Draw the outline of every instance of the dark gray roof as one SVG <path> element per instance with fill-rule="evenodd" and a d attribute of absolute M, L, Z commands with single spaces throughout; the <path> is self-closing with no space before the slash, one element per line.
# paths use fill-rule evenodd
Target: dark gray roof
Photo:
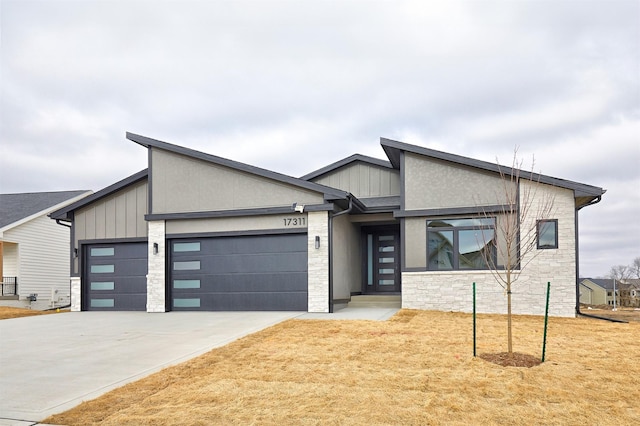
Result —
<path fill-rule="evenodd" d="M 393 167 L 399 169 L 400 165 L 400 156 L 401 152 L 409 152 L 457 164 L 476 168 L 492 172 L 499 173 L 501 170 L 508 175 L 515 173 L 519 173 L 523 177 L 527 176 L 536 181 L 547 184 L 563 188 L 574 190 L 574 194 L 575 198 L 582 198 L 580 205 L 585 205 L 591 203 L 589 202 L 601 196 L 606 192 L 602 188 L 580 183 L 548 176 L 515 169 L 488 162 L 426 148 L 384 138 L 380 138 L 380 142 Z"/>
<path fill-rule="evenodd" d="M 387 196 L 383 197 L 360 198 L 361 203 L 365 206 L 367 211 L 371 212 L 382 211 L 391 211 L 400 209 L 400 196 Z"/>
<path fill-rule="evenodd" d="M 93 194 L 54 212 L 53 211 L 49 216 L 53 219 L 71 220 L 71 217 L 70 213 L 75 210 L 114 193 L 123 188 L 144 179 L 147 179 L 148 175 L 148 169 L 145 169 L 132 175 Z"/>
<path fill-rule="evenodd" d="M 614 286 L 614 279 L 588 278 L 584 278 L 579 280 L 581 284 L 584 280 L 588 280 L 607 290 L 613 290 Z M 615 284 L 616 289 L 625 288 L 630 284 L 621 283 L 618 279 Z"/>
<path fill-rule="evenodd" d="M 0 228 L 3 228 L 11 224 L 38 213 L 43 212 L 59 204 L 90 191 L 84 190 L 76 190 L 74 191 L 42 192 L 32 193 L 0 194 Z"/>
<path fill-rule="evenodd" d="M 348 193 L 337 189 L 307 181 L 250 165 L 209 154 L 143 136 L 127 132 L 126 138 L 147 148 L 154 147 L 195 158 L 241 171 L 296 186 L 324 194 L 326 200 L 343 200 L 347 198 Z"/>
<path fill-rule="evenodd" d="M 344 166 L 355 162 L 359 162 L 384 168 L 388 168 L 392 169 L 393 167 L 390 162 L 372 157 L 359 154 L 355 154 L 343 159 L 329 165 L 307 174 L 300 178 L 304 180 L 311 180 L 338 169 Z"/>

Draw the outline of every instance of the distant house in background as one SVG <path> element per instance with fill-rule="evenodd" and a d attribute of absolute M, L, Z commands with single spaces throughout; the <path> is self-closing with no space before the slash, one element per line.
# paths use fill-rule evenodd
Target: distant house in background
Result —
<path fill-rule="evenodd" d="M 69 272 L 70 268 L 69 246 L 70 228 L 58 225 L 46 215 L 90 195 L 92 191 L 76 191 L 0 194 L 0 271 L 3 280 L 0 295 L 0 306 L 29 307 L 35 309 L 45 309 L 69 304 L 70 298 Z"/>
<path fill-rule="evenodd" d="M 622 302 L 623 306 L 640 307 L 640 279 L 623 279 L 624 286 L 624 290 L 622 294 Z"/>
<path fill-rule="evenodd" d="M 640 306 L 640 280 L 634 280 L 630 279 L 624 280 L 618 280 L 614 283 L 614 279 L 586 278 L 580 279 L 580 303 L 588 305 L 614 305 L 614 291 L 615 293 L 615 305 L 631 307 L 636 306 Z"/>

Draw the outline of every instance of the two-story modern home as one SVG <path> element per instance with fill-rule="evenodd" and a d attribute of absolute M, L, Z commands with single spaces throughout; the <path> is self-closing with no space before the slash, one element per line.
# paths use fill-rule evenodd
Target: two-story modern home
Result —
<path fill-rule="evenodd" d="M 72 310 L 137 310 L 153 312 L 180 310 L 291 310 L 327 313 L 356 294 L 400 295 L 403 308 L 467 311 L 472 310 L 472 283 L 476 283 L 478 312 L 506 313 L 505 291 L 496 281 L 481 253 L 487 244 L 477 239 L 480 231 L 501 245 L 498 224 L 507 201 L 499 165 L 386 139 L 379 141 L 388 161 L 355 154 L 300 178 L 289 176 L 128 132 L 126 137 L 148 151 L 148 168 L 51 214 L 52 218 L 71 225 Z M 508 183 L 518 194 L 535 183 L 554 199 L 553 217 L 528 219 L 545 219 L 538 247 L 513 292 L 513 313 L 544 314 L 546 282 L 552 281 L 551 315 L 574 316 L 577 302 L 578 210 L 601 200 L 603 188 L 541 175 Z M 496 258 L 498 267 L 505 259 Z"/>

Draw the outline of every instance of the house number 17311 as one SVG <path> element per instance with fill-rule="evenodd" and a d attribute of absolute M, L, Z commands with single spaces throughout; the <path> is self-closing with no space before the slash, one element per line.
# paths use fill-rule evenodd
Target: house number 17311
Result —
<path fill-rule="evenodd" d="M 296 226 L 306 226 L 306 218 L 302 217 L 298 217 L 294 218 L 283 218 L 284 224 L 285 227 Z"/>

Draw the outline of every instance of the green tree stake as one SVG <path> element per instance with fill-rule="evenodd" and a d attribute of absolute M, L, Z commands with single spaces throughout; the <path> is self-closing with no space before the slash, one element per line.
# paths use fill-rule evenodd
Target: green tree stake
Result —
<path fill-rule="evenodd" d="M 542 355 L 541 362 L 545 361 L 546 339 L 547 335 L 548 317 L 549 304 L 550 286 L 550 282 L 548 282 L 547 285 L 546 305 L 545 312 L 544 331 L 543 342 Z"/>
<path fill-rule="evenodd" d="M 477 283 L 473 282 L 473 356 L 476 357 L 476 305 L 476 284 Z"/>

